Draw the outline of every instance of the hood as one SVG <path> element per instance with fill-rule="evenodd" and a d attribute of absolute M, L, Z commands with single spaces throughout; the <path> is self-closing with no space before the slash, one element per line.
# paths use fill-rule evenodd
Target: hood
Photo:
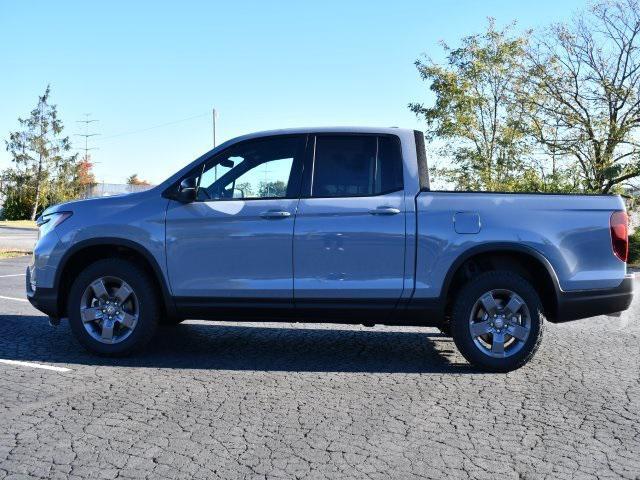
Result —
<path fill-rule="evenodd" d="M 50 206 L 43 211 L 42 215 L 65 211 L 73 211 L 79 208 L 85 209 L 99 206 L 102 207 L 110 204 L 115 206 L 121 204 L 141 201 L 150 196 L 151 192 L 153 192 L 157 189 L 155 187 L 141 192 L 125 193 L 116 195 L 101 197 L 95 197 L 84 199 L 73 200 Z"/>

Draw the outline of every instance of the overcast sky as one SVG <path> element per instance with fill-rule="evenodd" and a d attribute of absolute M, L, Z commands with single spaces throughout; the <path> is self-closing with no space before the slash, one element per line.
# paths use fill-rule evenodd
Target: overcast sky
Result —
<path fill-rule="evenodd" d="M 83 125 L 75 122 L 89 113 L 100 122 L 90 124 L 90 131 L 102 134 L 91 141 L 99 181 L 121 183 L 132 173 L 156 183 L 212 147 L 211 107 L 218 109 L 218 142 L 252 131 L 299 126 L 345 125 L 423 127 L 406 107 L 410 101 L 430 101 L 427 86 L 419 80 L 413 61 L 423 53 L 442 59 L 441 39 L 453 45 L 463 36 L 484 30 L 488 15 L 496 18 L 500 26 L 516 19 L 521 30 L 563 20 L 586 4 L 582 1 L 551 0 L 533 1 L 306 1 L 234 2 L 194 1 L 100 1 L 67 2 L 0 0 L 0 136 L 6 140 L 9 131 L 17 128 L 17 117 L 28 115 L 49 82 L 67 133 L 80 148 Z M 9 154 L 1 146 L 0 169 L 9 165 Z"/>

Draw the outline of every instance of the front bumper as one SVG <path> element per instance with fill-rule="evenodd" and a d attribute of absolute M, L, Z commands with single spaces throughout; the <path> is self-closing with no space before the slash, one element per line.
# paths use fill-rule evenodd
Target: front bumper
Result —
<path fill-rule="evenodd" d="M 32 272 L 30 267 L 27 267 L 26 274 L 26 294 L 29 301 L 35 308 L 49 316 L 55 318 L 59 318 L 58 294 L 55 288 L 46 288 L 38 287 L 33 290 L 31 279 Z"/>
<path fill-rule="evenodd" d="M 628 309 L 632 301 L 633 297 L 634 282 L 635 278 L 634 274 L 627 274 L 619 286 L 611 289 L 586 290 L 573 292 L 562 292 L 558 299 L 558 308 L 556 318 L 550 320 L 556 322 L 563 322 L 602 315 L 608 315 L 617 313 Z"/>

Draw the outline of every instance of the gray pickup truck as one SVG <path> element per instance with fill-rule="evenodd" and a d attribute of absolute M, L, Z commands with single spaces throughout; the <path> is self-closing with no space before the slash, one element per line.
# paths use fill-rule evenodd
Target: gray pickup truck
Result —
<path fill-rule="evenodd" d="M 525 364 L 534 354 L 542 338 L 544 320 L 560 322 L 624 311 L 631 303 L 633 279 L 627 272 L 627 216 L 620 196 L 518 194 L 430 191 L 423 135 L 413 130 L 390 128 L 324 128 L 270 131 L 243 136 L 219 145 L 149 191 L 122 196 L 76 201 L 48 208 L 39 219 L 39 238 L 27 276 L 27 297 L 55 323 L 66 317 L 80 344 L 100 355 L 124 355 L 141 348 L 151 338 L 158 323 L 174 324 L 186 319 L 321 322 L 439 327 L 445 335 L 451 335 L 464 357 L 477 368 L 505 372 Z"/>

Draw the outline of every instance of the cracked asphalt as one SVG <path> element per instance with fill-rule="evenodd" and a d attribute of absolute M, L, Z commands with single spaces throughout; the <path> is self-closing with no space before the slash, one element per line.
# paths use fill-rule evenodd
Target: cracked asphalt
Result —
<path fill-rule="evenodd" d="M 315 478 L 473 478 L 484 479 L 507 478 L 640 478 L 640 306 L 638 301 L 619 319 L 601 317 L 560 325 L 548 325 L 541 349 L 530 365 L 509 374 L 484 374 L 473 371 L 456 351 L 452 341 L 433 329 L 277 324 L 212 323 L 191 321 L 174 328 L 163 328 L 144 354 L 123 360 L 109 360 L 88 356 L 73 339 L 66 323 L 54 329 L 27 303 L 0 297 L 0 359 L 69 368 L 64 372 L 0 363 L 0 478 Z M 0 260 L 0 296 L 23 299 L 24 259 Z"/>

